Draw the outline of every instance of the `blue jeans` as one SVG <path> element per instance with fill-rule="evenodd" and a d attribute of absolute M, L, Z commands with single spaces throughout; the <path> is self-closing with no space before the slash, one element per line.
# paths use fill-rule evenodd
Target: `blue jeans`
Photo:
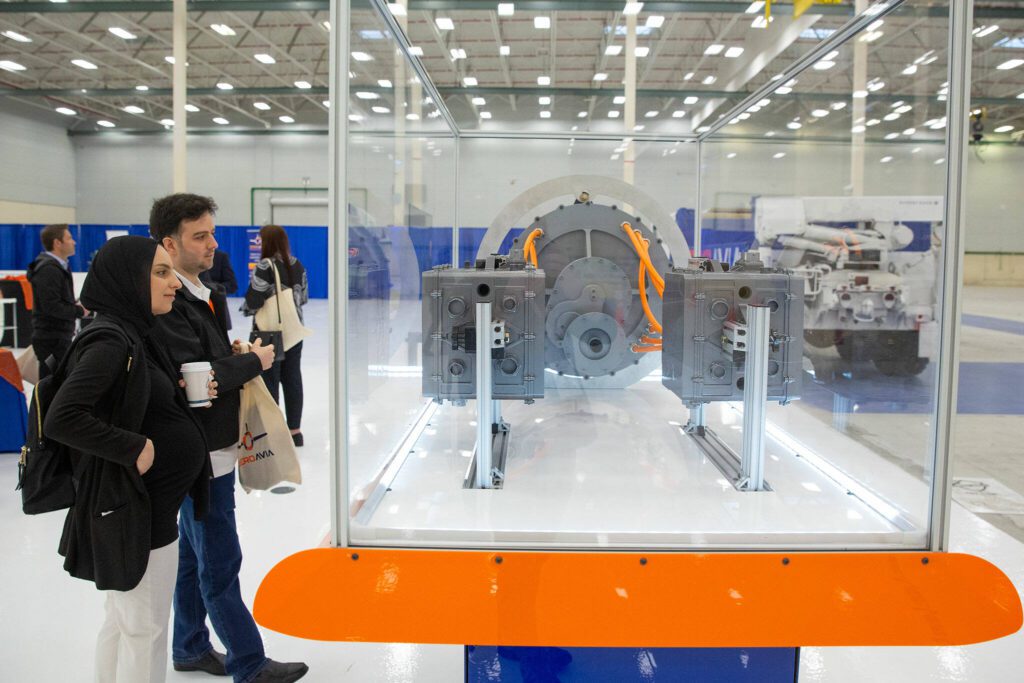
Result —
<path fill-rule="evenodd" d="M 235 476 L 233 472 L 210 480 L 210 508 L 204 521 L 199 522 L 194 519 L 194 503 L 190 496 L 186 497 L 179 514 L 179 557 L 177 581 L 174 594 L 174 613 L 172 653 L 174 662 L 193 663 L 206 655 L 212 648 L 206 623 L 207 613 L 216 632 L 227 649 L 226 669 L 236 683 L 247 683 L 263 669 L 267 661 L 258 629 L 240 594 L 239 573 L 242 557 L 236 526 L 234 492 Z"/>

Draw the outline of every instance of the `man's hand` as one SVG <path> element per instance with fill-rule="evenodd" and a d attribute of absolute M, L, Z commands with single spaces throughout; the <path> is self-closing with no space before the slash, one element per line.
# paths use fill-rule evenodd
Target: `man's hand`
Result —
<path fill-rule="evenodd" d="M 136 461 L 136 466 L 140 475 L 144 475 L 152 467 L 154 462 L 155 452 L 153 442 L 147 438 L 145 444 Z"/>
<path fill-rule="evenodd" d="M 273 364 L 275 355 L 275 348 L 273 344 L 269 344 L 265 346 L 262 345 L 262 340 L 258 338 L 252 343 L 251 352 L 256 354 L 260 360 L 263 371 L 270 370 Z"/>

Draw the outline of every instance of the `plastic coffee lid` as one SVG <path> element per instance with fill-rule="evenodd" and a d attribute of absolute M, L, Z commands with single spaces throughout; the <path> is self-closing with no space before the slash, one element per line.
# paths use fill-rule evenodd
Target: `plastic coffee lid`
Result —
<path fill-rule="evenodd" d="M 192 362 L 183 364 L 180 367 L 180 372 L 184 373 L 189 372 L 209 371 L 213 368 L 209 362 Z"/>

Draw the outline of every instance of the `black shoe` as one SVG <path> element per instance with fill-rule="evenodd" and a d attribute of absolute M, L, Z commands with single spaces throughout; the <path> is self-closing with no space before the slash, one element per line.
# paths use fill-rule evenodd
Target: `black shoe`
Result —
<path fill-rule="evenodd" d="M 303 436 L 301 432 L 290 435 L 292 436 L 293 443 L 296 447 L 300 447 L 304 446 L 304 441 Z"/>
<path fill-rule="evenodd" d="M 225 655 L 212 649 L 200 659 L 189 663 L 173 662 L 173 667 L 175 671 L 185 672 L 194 671 L 200 671 L 217 676 L 227 676 L 225 664 Z"/>
<path fill-rule="evenodd" d="M 252 681 L 252 683 L 291 683 L 300 679 L 308 672 L 308 666 L 302 662 L 284 663 L 268 659 L 266 665 Z"/>

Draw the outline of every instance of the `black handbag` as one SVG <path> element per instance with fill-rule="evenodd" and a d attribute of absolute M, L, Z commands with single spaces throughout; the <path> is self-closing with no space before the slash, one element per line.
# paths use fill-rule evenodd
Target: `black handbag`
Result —
<path fill-rule="evenodd" d="M 21 492 L 23 512 L 30 515 L 55 511 L 71 507 L 75 503 L 76 493 L 70 447 L 44 436 L 43 425 L 46 414 L 53 400 L 67 376 L 69 363 L 76 345 L 88 334 L 102 330 L 111 330 L 122 336 L 131 349 L 131 341 L 119 328 L 109 325 L 97 324 L 80 333 L 55 369 L 51 366 L 52 374 L 40 380 L 34 389 L 29 412 L 28 434 L 19 459 L 17 489 Z M 131 364 L 131 355 L 129 355 L 127 369 Z"/>
<path fill-rule="evenodd" d="M 254 342 L 260 338 L 263 347 L 273 343 L 275 350 L 274 362 L 279 362 L 284 360 L 285 354 L 283 339 L 283 333 L 280 331 L 265 331 L 253 329 L 250 334 L 249 342 Z"/>

